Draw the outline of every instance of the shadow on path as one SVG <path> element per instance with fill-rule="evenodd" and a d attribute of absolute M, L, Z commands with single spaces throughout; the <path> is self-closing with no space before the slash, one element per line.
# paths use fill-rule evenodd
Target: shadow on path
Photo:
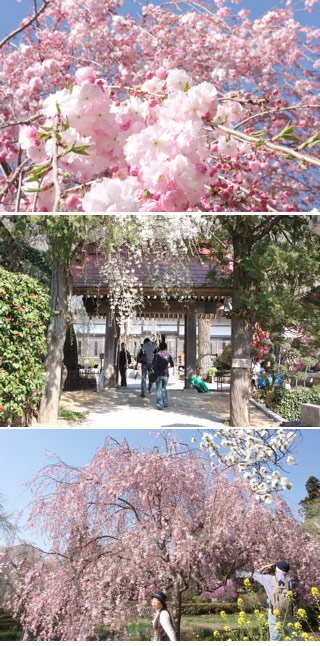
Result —
<path fill-rule="evenodd" d="M 146 398 L 141 398 L 139 387 L 109 389 L 98 393 L 92 392 L 64 392 L 60 401 L 60 406 L 71 410 L 84 412 L 87 416 L 85 421 L 76 425 L 80 427 L 113 429 L 153 429 L 175 427 L 183 427 L 214 428 L 229 423 L 229 392 L 221 392 L 199 393 L 193 389 L 187 390 L 168 390 L 169 407 L 162 411 L 157 409 L 155 388 Z M 261 427 L 271 427 L 276 425 L 271 419 L 252 405 L 250 407 L 251 425 Z M 64 420 L 59 426 L 70 426 Z"/>

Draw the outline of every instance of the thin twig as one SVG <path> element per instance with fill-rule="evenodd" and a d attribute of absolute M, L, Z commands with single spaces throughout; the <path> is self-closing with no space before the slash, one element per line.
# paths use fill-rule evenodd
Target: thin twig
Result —
<path fill-rule="evenodd" d="M 23 170 L 22 170 L 19 176 L 18 183 L 18 188 L 17 192 L 15 208 L 15 212 L 18 212 L 20 209 L 20 205 L 22 186 L 22 182 L 24 173 Z M 22 152 L 21 146 L 19 146 L 19 149 L 17 161 L 17 165 L 19 166 L 21 162 Z"/>
<path fill-rule="evenodd" d="M 53 213 L 59 212 L 60 208 L 61 192 L 59 181 L 58 153 L 58 141 L 57 136 L 58 134 L 59 116 L 58 114 L 55 119 L 54 129 L 53 146 L 52 168 L 53 172 L 53 182 L 55 189 L 55 199 L 53 209 Z"/>
<path fill-rule="evenodd" d="M 11 177 L 7 182 L 5 187 L 4 188 L 0 193 L 0 199 L 6 194 L 9 188 L 15 181 L 21 172 L 24 167 L 29 163 L 29 159 L 25 159 L 21 164 L 15 171 Z"/>
<path fill-rule="evenodd" d="M 6 128 L 12 127 L 18 125 L 27 125 L 40 118 L 44 115 L 40 112 L 35 115 L 26 119 L 19 121 L 11 122 L 5 123 L 7 124 L 0 125 L 0 130 Z"/>
<path fill-rule="evenodd" d="M 42 6 L 30 19 L 25 22 L 19 27 L 13 31 L 0 42 L 0 49 L 10 40 L 16 36 L 18 34 L 24 30 L 37 19 L 40 14 L 44 11 L 49 4 L 50 4 L 51 0 L 45 0 L 44 4 Z"/>
<path fill-rule="evenodd" d="M 296 110 L 306 108 L 320 108 L 320 104 L 310 105 L 297 105 L 284 107 L 282 108 L 266 110 L 262 112 L 251 115 L 238 123 L 233 127 L 236 129 L 244 125 L 251 120 L 260 118 L 269 114 L 278 113 L 285 111 L 291 112 L 289 111 Z"/>

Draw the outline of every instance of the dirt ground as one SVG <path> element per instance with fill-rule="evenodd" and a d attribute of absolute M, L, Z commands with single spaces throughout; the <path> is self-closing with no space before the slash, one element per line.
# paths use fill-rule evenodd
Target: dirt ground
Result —
<path fill-rule="evenodd" d="M 55 427 L 70 427 L 107 428 L 150 429 L 170 427 L 183 427 L 216 428 L 229 423 L 230 410 L 229 403 L 229 392 L 221 392 L 199 393 L 194 390 L 168 389 L 169 407 L 161 411 L 157 409 L 155 390 L 144 399 L 140 397 L 140 391 L 138 387 L 132 388 L 117 388 L 105 390 L 101 392 L 88 391 L 66 392 L 62 394 L 59 406 L 65 409 L 86 414 L 86 421 L 72 422 L 59 418 Z M 250 404 L 250 425 L 258 427 L 277 427 L 276 423 L 252 404 Z"/>

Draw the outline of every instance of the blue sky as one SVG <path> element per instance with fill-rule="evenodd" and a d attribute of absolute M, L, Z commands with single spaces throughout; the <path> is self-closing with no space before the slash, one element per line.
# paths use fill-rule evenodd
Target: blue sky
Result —
<path fill-rule="evenodd" d="M 0 0 L 1 15 L 0 32 L 0 38 L 13 30 L 23 18 L 27 16 L 30 8 L 34 7 L 33 0 L 22 0 L 18 3 L 17 0 Z M 233 14 L 242 8 L 250 9 L 252 18 L 258 17 L 274 7 L 277 3 L 276 0 L 242 0 L 239 5 L 233 5 Z M 302 23 L 311 25 L 320 26 L 320 7 L 316 5 L 316 8 L 311 13 L 299 12 L 297 15 Z M 136 14 L 138 6 L 129 0 L 125 0 L 124 4 L 120 11 L 123 14 L 131 13 Z M 42 6 L 42 1 L 38 0 L 38 6 Z M 154 0 L 154 4 L 160 4 L 159 0 Z"/>
<path fill-rule="evenodd" d="M 92 458 L 96 451 L 103 443 L 108 434 L 120 441 L 125 437 L 130 445 L 137 446 L 153 446 L 156 442 L 153 434 L 145 430 L 61 429 L 0 429 L 0 493 L 3 497 L 5 509 L 14 516 L 21 511 L 25 510 L 30 500 L 30 492 L 22 483 L 28 482 L 33 475 L 49 462 L 45 458 L 45 452 L 52 452 L 58 455 L 67 463 L 78 466 L 84 465 Z M 296 455 L 299 464 L 288 468 L 288 476 L 294 487 L 283 496 L 293 510 L 294 514 L 298 516 L 298 503 L 305 495 L 305 483 L 309 476 L 313 475 L 320 478 L 319 456 L 320 452 L 320 431 L 316 429 L 303 429 L 302 434 L 302 441 L 298 443 Z M 175 432 L 179 439 L 189 443 L 194 432 L 189 429 L 183 430 L 179 429 Z M 22 534 L 26 540 L 35 542 L 45 548 L 45 543 L 28 532 Z M 24 515 L 26 519 L 26 510 Z"/>

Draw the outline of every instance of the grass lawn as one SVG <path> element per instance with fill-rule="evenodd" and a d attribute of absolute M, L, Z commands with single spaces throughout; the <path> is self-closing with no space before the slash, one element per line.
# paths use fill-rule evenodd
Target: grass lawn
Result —
<path fill-rule="evenodd" d="M 236 614 L 228 614 L 226 618 L 222 619 L 218 613 L 217 615 L 211 614 L 199 615 L 195 616 L 191 615 L 182 615 L 181 632 L 180 641 L 191 641 L 214 640 L 213 635 L 213 631 L 218 631 L 225 635 L 224 626 L 228 626 L 229 628 L 239 630 L 238 621 L 239 616 L 237 612 Z M 151 641 L 152 629 L 151 618 L 140 618 L 137 624 L 132 624 L 128 627 L 129 641 Z M 253 614 L 246 616 L 252 623 L 251 628 L 258 626 L 259 622 Z M 222 641 L 221 638 L 216 641 Z"/>

